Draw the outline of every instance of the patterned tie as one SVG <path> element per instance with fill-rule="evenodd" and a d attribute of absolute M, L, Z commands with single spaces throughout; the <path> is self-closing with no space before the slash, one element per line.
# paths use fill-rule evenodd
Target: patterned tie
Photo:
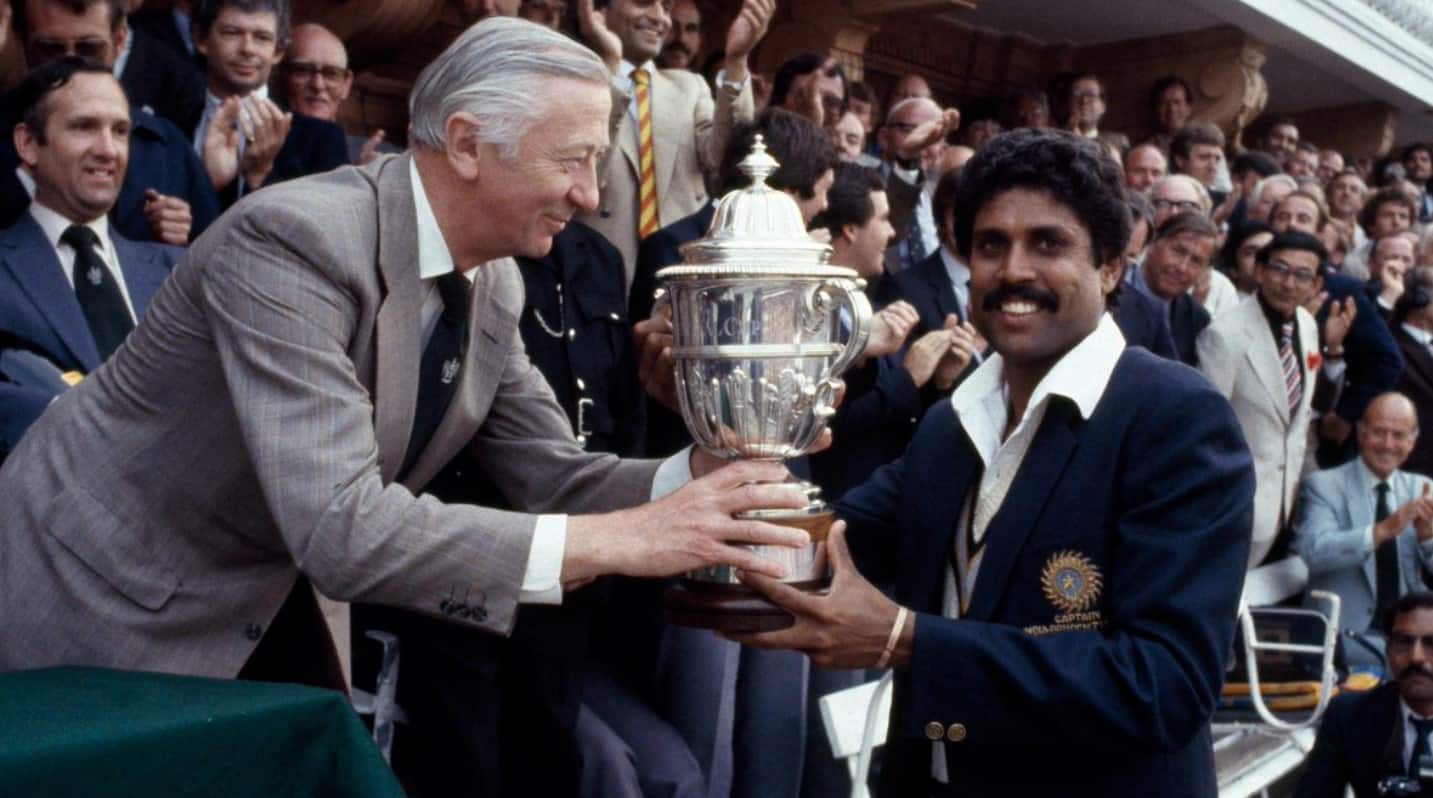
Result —
<path fill-rule="evenodd" d="M 1280 356 L 1284 378 L 1288 395 L 1289 410 L 1291 417 L 1296 413 L 1302 397 L 1302 377 L 1294 351 L 1292 341 L 1294 326 L 1293 321 L 1287 321 L 1282 324 L 1280 338 Z"/>
<path fill-rule="evenodd" d="M 407 449 L 398 473 L 399 480 L 404 479 L 437 428 L 457 387 L 465 353 L 469 320 L 471 283 L 459 272 L 453 271 L 437 278 L 436 282 L 444 306 L 421 356 L 418 392 L 413 425 Z"/>
<path fill-rule="evenodd" d="M 63 232 L 60 241 L 74 248 L 73 280 L 76 296 L 93 337 L 101 360 L 107 359 L 135 327 L 115 277 L 99 254 L 97 234 L 91 228 L 73 224 Z"/>
<path fill-rule="evenodd" d="M 898 252 L 901 271 L 909 270 L 925 259 L 928 254 L 925 248 L 925 244 L 920 225 L 919 205 L 918 204 L 907 223 L 899 244 Z"/>
<path fill-rule="evenodd" d="M 650 96 L 650 74 L 644 69 L 638 68 L 632 74 L 636 93 L 638 128 L 638 151 L 640 171 L 639 198 L 639 239 L 644 239 L 658 230 L 658 201 L 656 184 Z"/>

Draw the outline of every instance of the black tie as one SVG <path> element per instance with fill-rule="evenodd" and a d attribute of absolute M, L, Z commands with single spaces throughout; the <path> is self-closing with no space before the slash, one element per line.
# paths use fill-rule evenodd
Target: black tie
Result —
<path fill-rule="evenodd" d="M 467 339 L 470 288 L 471 283 L 456 270 L 438 278 L 436 282 L 443 302 L 443 310 L 423 351 L 420 368 L 419 387 L 413 427 L 403 463 L 399 471 L 399 480 L 406 475 L 438 426 L 457 386 Z"/>
<path fill-rule="evenodd" d="M 98 252 L 98 235 L 88 227 L 73 225 L 64 230 L 60 241 L 74 248 L 73 282 L 76 296 L 91 332 L 101 360 L 107 359 L 135 327 L 115 278 Z"/>
<path fill-rule="evenodd" d="M 1399 593 L 1399 572 L 1397 542 L 1397 534 L 1394 537 L 1381 543 L 1376 550 L 1376 602 L 1379 615 L 1397 600 Z M 1388 496 L 1390 488 L 1386 482 L 1381 482 L 1376 486 L 1377 498 L 1375 517 L 1375 523 L 1382 522 L 1390 515 Z"/>
<path fill-rule="evenodd" d="M 1415 735 L 1414 746 L 1409 760 L 1408 771 L 1408 777 L 1417 779 L 1419 775 L 1419 760 L 1430 755 L 1429 735 L 1433 730 L 1433 719 L 1420 720 L 1409 715 L 1409 722 L 1414 727 Z"/>

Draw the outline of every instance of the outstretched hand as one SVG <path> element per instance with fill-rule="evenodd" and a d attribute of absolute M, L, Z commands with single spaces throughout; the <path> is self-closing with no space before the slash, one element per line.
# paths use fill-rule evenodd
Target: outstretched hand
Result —
<path fill-rule="evenodd" d="M 832 669 L 873 667 L 880 660 L 899 612 L 899 606 L 871 584 L 857 570 L 846 542 L 844 521 L 832 526 L 826 545 L 833 571 L 831 587 L 824 596 L 799 590 L 762 574 L 743 571 L 742 581 L 794 616 L 796 621 L 792 627 L 772 632 L 731 634 L 729 638 L 743 644 L 762 648 L 798 650 L 808 655 L 817 667 Z M 908 666 L 914 635 L 914 620 L 907 620 L 890 662 L 893 667 L 902 668 Z"/>

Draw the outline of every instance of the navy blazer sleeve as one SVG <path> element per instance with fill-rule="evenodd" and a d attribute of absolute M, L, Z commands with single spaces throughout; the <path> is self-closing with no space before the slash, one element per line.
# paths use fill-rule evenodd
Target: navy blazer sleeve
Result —
<path fill-rule="evenodd" d="M 1185 746 L 1207 725 L 1222 683 L 1250 541 L 1254 481 L 1250 456 L 1230 405 L 1188 369 L 1167 366 L 1150 375 L 1136 374 L 1115 397 L 1109 391 L 1091 421 L 1051 419 L 1052 405 L 1029 457 L 1040 457 L 1047 425 L 1069 424 L 1074 440 L 1072 457 L 1019 552 L 1012 574 L 1039 570 L 1044 547 L 1087 546 L 1096 551 L 1104 586 L 1099 606 L 1104 628 L 1035 635 L 1022 628 L 1034 621 L 1033 607 L 1045 607 L 1038 578 L 1004 586 L 989 620 L 954 620 L 938 615 L 938 597 L 912 596 L 916 614 L 913 658 L 904 679 L 906 704 L 893 711 L 892 738 L 924 742 L 923 724 L 932 718 L 963 722 L 970 730 L 965 749 L 988 745 L 1037 751 L 1046 746 L 1104 754 L 1166 752 Z M 950 529 L 914 529 L 912 508 L 929 504 L 938 493 L 967 489 L 946 476 L 941 451 L 967 445 L 950 405 L 937 405 L 927 416 L 902 461 L 883 468 L 842 502 L 837 510 L 848 522 L 858 566 L 873 579 L 894 571 L 899 582 L 924 566 L 896 561 L 894 550 L 903 535 L 950 535 Z M 1139 391 L 1153 377 L 1165 382 L 1157 399 L 1140 400 Z M 1042 501 L 1031 494 L 1009 496 L 994 524 L 1018 502 Z M 1083 529 L 1092 507 L 1108 506 L 1103 520 Z M 1098 473 L 1080 468 L 1085 462 L 1109 465 Z M 1136 349 L 1124 358 L 1155 360 Z"/>
<path fill-rule="evenodd" d="M 1402 359 L 1388 327 L 1357 281 L 1344 275 L 1335 274 L 1326 277 L 1326 287 L 1330 301 L 1353 295 L 1356 305 L 1356 316 L 1344 343 L 1347 368 L 1345 386 L 1335 409 L 1339 416 L 1350 423 L 1357 421 L 1374 396 L 1394 389 L 1402 371 Z M 1327 301 L 1317 317 L 1321 336 L 1328 309 Z"/>

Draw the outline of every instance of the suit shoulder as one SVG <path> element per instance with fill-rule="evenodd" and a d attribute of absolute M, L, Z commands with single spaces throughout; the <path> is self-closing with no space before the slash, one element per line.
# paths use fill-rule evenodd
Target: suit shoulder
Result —
<path fill-rule="evenodd" d="M 112 229 L 110 235 L 117 247 L 126 247 L 132 252 L 143 254 L 153 254 L 170 267 L 178 263 L 185 253 L 183 248 L 157 242 L 136 241 L 123 236 L 117 231 Z"/>
<path fill-rule="evenodd" d="M 1184 363 L 1156 355 L 1141 347 L 1126 347 L 1112 375 L 1101 404 L 1109 400 L 1124 412 L 1136 407 L 1145 406 L 1156 408 L 1156 416 L 1190 414 L 1196 417 L 1208 417 L 1210 403 L 1228 408 L 1228 402 L 1200 371 Z M 1158 391 L 1151 391 L 1151 386 L 1158 386 Z"/>
<path fill-rule="evenodd" d="M 661 69 L 661 74 L 678 85 L 685 94 L 704 94 L 711 97 L 711 90 L 706 81 L 701 75 L 684 69 Z"/>

